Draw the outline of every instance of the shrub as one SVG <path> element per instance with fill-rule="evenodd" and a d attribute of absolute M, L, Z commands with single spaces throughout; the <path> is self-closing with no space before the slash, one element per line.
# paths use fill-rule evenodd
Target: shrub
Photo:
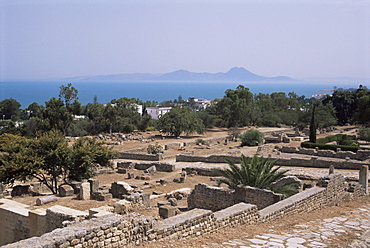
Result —
<path fill-rule="evenodd" d="M 263 143 L 263 139 L 264 135 L 259 131 L 254 129 L 251 129 L 247 131 L 240 135 L 240 138 L 242 142 L 241 146 L 256 146 Z"/>
<path fill-rule="evenodd" d="M 197 139 L 196 142 L 197 145 L 203 145 L 207 143 L 205 140 L 201 139 Z"/>
<path fill-rule="evenodd" d="M 163 153 L 163 147 L 157 143 L 154 145 L 149 145 L 147 148 L 147 153 L 150 154 L 154 154 Z"/>

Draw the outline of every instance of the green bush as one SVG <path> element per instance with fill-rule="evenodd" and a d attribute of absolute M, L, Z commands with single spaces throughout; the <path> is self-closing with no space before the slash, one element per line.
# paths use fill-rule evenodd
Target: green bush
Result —
<path fill-rule="evenodd" d="M 356 152 L 360 148 L 359 145 L 353 138 L 345 134 L 335 134 L 337 135 L 332 135 L 322 138 L 316 140 L 316 143 L 309 142 L 305 142 L 301 143 L 301 146 L 307 148 L 314 148 L 318 147 L 320 149 L 327 149 L 335 151 L 339 148 L 344 151 L 349 151 Z M 327 143 L 335 141 L 339 144 L 337 145 L 327 144 Z M 362 149 L 368 149 L 366 148 L 361 148 Z"/>
<path fill-rule="evenodd" d="M 263 139 L 264 135 L 259 131 L 254 129 L 251 129 L 247 131 L 240 135 L 240 138 L 242 142 L 241 146 L 256 146 L 263 143 Z"/>
<path fill-rule="evenodd" d="M 150 154 L 154 154 L 163 153 L 163 147 L 157 143 L 154 145 L 149 145 L 147 148 L 147 153 Z"/>
<path fill-rule="evenodd" d="M 207 142 L 205 140 L 201 139 L 197 139 L 196 142 L 197 145 L 205 145 Z"/>

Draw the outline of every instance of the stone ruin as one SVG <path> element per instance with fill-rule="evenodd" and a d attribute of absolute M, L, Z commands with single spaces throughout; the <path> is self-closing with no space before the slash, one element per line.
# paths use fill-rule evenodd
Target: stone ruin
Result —
<path fill-rule="evenodd" d="M 57 206 L 47 211 L 46 216 L 53 216 L 47 220 L 54 225 L 59 224 L 58 229 L 42 235 L 35 232 L 46 222 L 32 222 L 33 227 L 29 226 L 31 222 L 18 226 L 20 216 L 13 218 L 11 223 L 7 223 L 9 219 L 9 205 L 4 207 L 7 203 L 0 204 L 0 222 L 1 226 L 0 233 L 0 238 L 4 238 L 4 235 L 10 235 L 9 231 L 17 234 L 24 233 L 20 238 L 28 238 L 22 241 L 4 246 L 6 248 L 23 247 L 119 247 L 135 245 L 154 240 L 181 239 L 199 236 L 225 227 L 239 225 L 251 225 L 268 222 L 289 215 L 309 212 L 327 206 L 340 204 L 342 201 L 365 195 L 367 191 L 367 177 L 368 169 L 365 165 L 360 171 L 361 179 L 356 190 L 352 193 L 348 191 L 347 183 L 342 175 L 333 173 L 323 180 L 322 187 L 314 187 L 266 206 L 260 206 L 246 202 L 240 202 L 240 200 L 249 201 L 257 197 L 248 198 L 250 191 L 258 192 L 250 187 L 242 187 L 234 192 L 223 189 L 202 184 L 198 184 L 188 198 L 191 210 L 178 214 L 174 213 L 176 203 L 169 197 L 169 202 L 161 206 L 164 215 L 173 216 L 162 220 L 156 220 L 151 217 L 144 216 L 134 213 L 123 215 L 107 214 L 102 213 L 101 217 L 86 220 L 86 215 L 78 221 L 65 220 L 70 223 L 67 227 L 61 228 L 63 224 L 55 221 L 62 208 Z M 122 198 L 128 193 L 132 194 L 132 190 L 125 183 L 116 182 L 112 192 Z M 276 196 L 268 197 L 269 192 L 263 192 L 268 199 Z M 224 204 L 223 208 L 219 207 L 215 203 Z M 127 200 L 121 200 L 124 206 Z M 41 235 L 42 236 L 31 238 L 27 237 Z M 4 230 L 4 225 L 10 230 Z"/>

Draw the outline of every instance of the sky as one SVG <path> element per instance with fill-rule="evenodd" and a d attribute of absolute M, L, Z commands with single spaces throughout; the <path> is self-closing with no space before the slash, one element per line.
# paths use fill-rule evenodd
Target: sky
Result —
<path fill-rule="evenodd" d="M 256 74 L 270 77 L 283 75 L 296 78 L 313 77 L 347 77 L 370 78 L 370 0 L 195 0 L 139 0 L 26 0 L 0 0 L 0 80 L 32 80 L 126 73 L 166 73 L 181 69 L 197 72 L 225 72 L 234 67 L 243 67 Z"/>

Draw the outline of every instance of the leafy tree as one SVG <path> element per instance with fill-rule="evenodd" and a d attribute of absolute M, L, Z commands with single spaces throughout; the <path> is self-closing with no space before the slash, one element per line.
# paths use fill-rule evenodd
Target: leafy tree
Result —
<path fill-rule="evenodd" d="M 60 91 L 59 98 L 64 100 L 65 105 L 71 104 L 72 100 L 76 100 L 78 99 L 77 94 L 78 96 L 78 91 L 75 87 L 74 88 L 70 82 L 67 86 L 61 85 L 60 87 Z"/>
<path fill-rule="evenodd" d="M 242 142 L 241 146 L 256 146 L 262 144 L 263 144 L 263 140 L 264 134 L 259 131 L 255 129 L 251 129 L 247 131 L 240 135 L 240 138 Z"/>
<path fill-rule="evenodd" d="M 53 97 L 49 101 L 45 102 L 45 106 L 39 110 L 38 115 L 39 128 L 44 131 L 48 131 L 54 129 L 59 130 L 65 134 L 70 125 L 72 125 L 73 121 L 73 115 L 66 107 L 61 99 L 57 99 Z"/>
<path fill-rule="evenodd" d="M 57 193 L 58 186 L 61 181 L 76 180 L 91 177 L 95 168 L 99 165 L 104 166 L 111 166 L 110 160 L 116 156 L 114 152 L 96 141 L 88 138 L 80 139 L 71 147 L 69 147 L 63 135 L 57 131 L 52 131 L 43 134 L 36 139 L 28 139 L 24 137 L 8 134 L 4 134 L 0 136 L 0 181 L 6 183 L 12 183 L 16 180 L 26 181 L 32 179 L 37 179 L 48 187 L 53 193 Z"/>
<path fill-rule="evenodd" d="M 196 113 L 201 120 L 202 120 L 204 125 L 206 126 L 204 127 L 211 128 L 215 126 L 215 121 L 212 115 L 206 110 L 200 110 L 202 111 L 197 111 Z"/>
<path fill-rule="evenodd" d="M 231 189 L 235 189 L 239 185 L 249 186 L 258 188 L 271 190 L 277 193 L 282 193 L 286 195 L 290 195 L 294 194 L 298 192 L 295 187 L 296 183 L 290 183 L 279 185 L 280 186 L 275 185 L 275 182 L 284 177 L 289 170 L 281 170 L 281 167 L 276 167 L 275 165 L 276 161 L 272 161 L 267 158 L 259 157 L 256 155 L 251 159 L 249 159 L 243 155 L 242 155 L 240 160 L 241 162 L 240 166 L 236 165 L 230 161 L 227 161 L 230 167 L 226 169 L 222 169 L 218 168 L 213 170 L 224 178 L 218 179 L 218 187 L 222 184 L 226 184 Z"/>
<path fill-rule="evenodd" d="M 10 99 L 5 99 L 1 101 L 0 102 L 0 118 L 1 120 L 6 119 L 10 119 L 14 120 L 14 121 L 18 119 L 21 112 L 20 108 L 21 106 L 21 104 L 19 102 L 12 98 L 8 98 Z"/>
<path fill-rule="evenodd" d="M 157 129 L 162 130 L 162 132 L 171 134 L 177 137 L 184 133 L 187 135 L 194 133 L 203 134 L 205 130 L 204 124 L 200 118 L 188 107 L 175 107 L 171 109 L 171 110 L 160 117 L 157 123 Z"/>
<path fill-rule="evenodd" d="M 324 100 L 324 104 L 326 104 L 331 101 L 336 111 L 336 115 L 338 120 L 338 124 L 343 125 L 350 123 L 354 113 L 355 113 L 356 109 L 356 93 L 353 92 L 348 90 L 343 91 L 337 90 L 333 93 L 332 97 L 328 97 Z"/>
<path fill-rule="evenodd" d="M 220 100 L 217 104 L 216 114 L 220 116 L 226 123 L 227 127 L 245 126 L 252 123 L 252 110 L 254 106 L 253 103 L 253 95 L 248 88 L 244 87 L 243 85 L 239 85 L 234 91 L 230 89 L 226 90 L 224 98 Z"/>

